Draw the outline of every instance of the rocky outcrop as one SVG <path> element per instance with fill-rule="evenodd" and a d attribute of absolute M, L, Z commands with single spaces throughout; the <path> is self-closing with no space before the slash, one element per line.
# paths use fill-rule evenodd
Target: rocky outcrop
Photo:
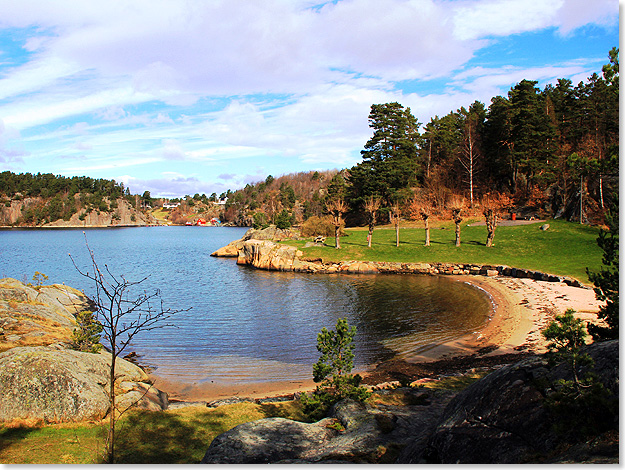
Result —
<path fill-rule="evenodd" d="M 572 379 L 570 368 L 566 363 L 549 369 L 544 358 L 533 358 L 502 368 L 465 389 L 450 403 L 430 440 L 428 450 L 409 447 L 399 459 L 400 463 L 416 463 L 426 461 L 432 463 L 484 463 L 509 464 L 535 461 L 539 457 L 551 456 L 552 461 L 564 461 L 567 457 L 557 454 L 557 448 L 567 446 L 566 437 L 555 432 L 552 426 L 552 419 L 544 405 L 544 398 L 550 385 L 559 379 Z M 618 341 L 589 345 L 588 352 L 595 361 L 594 371 L 606 388 L 612 392 L 612 399 L 618 402 Z M 614 422 L 606 424 L 618 430 L 618 411 L 613 416 Z"/>
<path fill-rule="evenodd" d="M 296 248 L 288 245 L 281 245 L 266 241 L 253 239 L 243 243 L 242 249 L 238 251 L 237 264 L 250 265 L 260 269 L 279 271 L 294 271 L 296 267 L 294 264 L 303 253 Z"/>
<path fill-rule="evenodd" d="M 68 349 L 72 333 L 76 326 L 75 313 L 90 309 L 90 300 L 80 291 L 64 285 L 40 286 L 32 287 L 14 279 L 1 279 L 0 284 L 0 352 L 0 384 L 0 421 L 32 418 L 52 422 L 76 421 L 101 418 L 109 412 L 109 368 L 111 357 L 110 353 L 91 354 Z M 121 409 L 134 405 L 144 409 L 159 410 L 166 409 L 168 405 L 167 395 L 150 385 L 146 373 L 137 366 L 122 359 L 117 359 L 116 367 L 119 378 L 116 382 L 116 397 Z"/>
<path fill-rule="evenodd" d="M 47 345 L 57 343 L 69 343 L 73 329 L 76 327 L 75 314 L 81 311 L 90 310 L 90 300 L 81 292 L 66 285 L 36 286 L 29 286 L 15 279 L 7 278 L 0 280 L 0 352 L 18 346 L 30 346 Z"/>
<path fill-rule="evenodd" d="M 253 228 L 249 229 L 241 239 L 236 240 L 212 253 L 211 256 L 216 257 L 238 257 L 240 252 L 243 248 L 246 241 L 253 240 L 280 241 L 288 239 L 297 238 L 298 234 L 290 230 L 277 229 L 274 225 L 261 230 L 258 230 Z"/>
<path fill-rule="evenodd" d="M 303 423 L 281 418 L 268 418 L 240 425 L 215 438 L 206 453 L 202 463 L 236 463 L 240 464 L 269 463 L 390 463 L 396 459 L 398 449 L 407 444 L 408 440 L 420 436 L 425 440 L 453 394 L 447 391 L 431 391 L 425 392 L 415 389 L 404 389 L 406 404 L 402 406 L 389 406 L 379 405 L 375 407 L 347 400 L 337 403 L 329 413 L 329 417 L 315 423 Z"/>
<path fill-rule="evenodd" d="M 108 397 L 109 381 L 108 374 L 111 357 L 109 353 L 92 354 L 70 350 L 57 350 L 41 346 L 39 347 L 17 347 L 0 354 L 0 421 L 9 421 L 13 419 L 42 419 L 47 422 L 57 422 L 78 421 L 103 418 L 109 412 L 109 401 Z M 116 363 L 116 372 L 121 381 L 116 395 L 120 407 L 127 407 L 138 401 L 139 407 L 151 409 L 165 409 L 167 404 L 167 399 L 147 383 L 148 377 L 140 368 L 119 358 Z"/>

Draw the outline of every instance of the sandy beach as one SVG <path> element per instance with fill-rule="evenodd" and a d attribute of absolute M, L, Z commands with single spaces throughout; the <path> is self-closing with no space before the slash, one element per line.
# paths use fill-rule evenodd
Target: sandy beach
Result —
<path fill-rule="evenodd" d="M 456 279 L 460 282 L 466 282 L 482 289 L 490 295 L 493 306 L 493 311 L 486 325 L 479 331 L 412 356 L 403 361 L 391 361 L 386 366 L 387 372 L 392 372 L 393 367 L 401 368 L 400 362 L 405 366 L 412 364 L 426 363 L 478 355 L 483 358 L 526 352 L 541 353 L 545 351 L 545 342 L 540 332 L 559 314 L 570 308 L 576 310 L 579 317 L 585 320 L 596 320 L 596 315 L 602 303 L 597 301 L 591 288 L 572 287 L 568 284 L 509 277 L 461 276 Z M 266 382 L 251 384 L 219 384 L 215 383 L 187 384 L 154 377 L 156 387 L 169 393 L 171 401 L 209 401 L 234 396 L 258 398 L 285 395 L 313 389 L 315 385 L 313 381 Z M 389 380 L 379 376 L 381 381 Z"/>

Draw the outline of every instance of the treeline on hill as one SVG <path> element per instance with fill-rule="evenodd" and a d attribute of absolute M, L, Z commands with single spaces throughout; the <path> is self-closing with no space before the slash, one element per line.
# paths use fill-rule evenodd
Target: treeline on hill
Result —
<path fill-rule="evenodd" d="M 321 173 L 303 173 L 268 179 L 234 192 L 230 192 L 221 220 L 239 225 L 261 226 L 270 222 L 285 226 L 330 213 L 326 202 L 340 200 L 344 205 L 348 225 L 364 225 L 377 213 L 416 218 L 437 214 L 449 214 L 458 209 L 482 212 L 488 206 L 501 212 L 506 210 L 595 223 L 603 222 L 605 211 L 618 196 L 619 94 L 619 49 L 613 48 L 609 53 L 609 63 L 603 66 L 601 77 L 596 73 L 576 86 L 568 79 L 559 79 L 556 84 L 539 89 L 536 81 L 524 80 L 515 85 L 506 96 L 494 96 L 489 107 L 478 101 L 441 117 L 435 116 L 423 127 L 407 108 L 398 103 L 374 104 L 368 117 L 373 133 L 361 152 L 362 161 L 350 169 Z"/>
<path fill-rule="evenodd" d="M 86 209 L 81 217 L 92 211 L 101 212 L 116 211 L 119 198 L 124 198 L 134 205 L 144 200 L 131 194 L 129 189 L 124 187 L 123 183 L 118 183 L 113 180 L 95 179 L 88 177 L 66 177 L 50 174 L 34 174 L 28 173 L 16 174 L 5 170 L 0 175 L 0 201 L 7 209 L 14 203 L 36 198 L 40 199 L 42 203 L 25 205 L 21 216 L 15 225 L 30 224 L 38 225 L 62 219 L 67 221 L 77 212 Z"/>

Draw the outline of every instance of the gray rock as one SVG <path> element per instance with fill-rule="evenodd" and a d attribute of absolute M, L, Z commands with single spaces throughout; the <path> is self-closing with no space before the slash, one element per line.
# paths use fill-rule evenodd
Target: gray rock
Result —
<path fill-rule="evenodd" d="M 214 439 L 201 463 L 328 463 L 332 462 L 351 463 L 393 462 L 398 453 L 387 452 L 391 449 L 398 449 L 418 438 L 425 443 L 430 432 L 434 427 L 453 394 L 447 391 L 431 391 L 431 401 L 417 400 L 418 405 L 391 406 L 381 405 L 375 408 L 349 400 L 344 400 L 336 404 L 329 413 L 330 417 L 313 424 L 297 422 L 280 418 L 270 418 L 240 425 Z M 420 396 L 424 393 L 408 389 L 407 395 L 414 393 Z"/>
<path fill-rule="evenodd" d="M 429 441 L 430 450 L 423 456 L 412 455 L 415 460 L 422 458 L 432 463 L 454 463 L 477 464 L 481 463 L 512 464 L 530 461 L 537 455 L 544 455 L 552 451 L 562 443 L 562 437 L 553 431 L 548 413 L 544 405 L 545 387 L 560 378 L 571 379 L 570 368 L 565 363 L 550 370 L 544 358 L 533 358 L 499 369 L 462 391 L 448 406 L 439 425 Z M 618 340 L 592 345 L 587 349 L 596 362 L 595 371 L 607 388 L 618 394 Z"/>
<path fill-rule="evenodd" d="M 547 231 L 550 227 L 550 225 L 548 224 L 544 224 L 540 226 L 540 230 L 545 231 Z"/>
<path fill-rule="evenodd" d="M 169 402 L 167 409 L 168 411 L 171 410 L 175 410 L 190 407 L 204 407 L 206 406 L 206 402 Z"/>
<path fill-rule="evenodd" d="M 258 421 L 242 424 L 216 437 L 212 442 L 201 463 L 223 463 L 254 464 L 274 462 L 285 460 L 306 458 L 312 450 L 320 447 L 339 432 L 326 427 L 333 422 L 330 418 L 314 423 L 303 423 L 281 418 L 267 418 Z"/>
<path fill-rule="evenodd" d="M 61 350 L 40 346 L 38 347 L 17 347 L 0 354 L 0 421 L 7 421 L 18 418 L 29 418 L 42 419 L 48 422 L 65 422 L 102 418 L 109 410 L 108 381 L 110 354 L 105 352 L 93 354 L 69 350 Z M 147 375 L 138 367 L 122 359 L 116 361 L 116 373 L 122 381 L 133 382 L 143 382 L 148 380 Z M 146 395 L 148 400 L 155 394 L 159 403 L 164 404 L 163 397 L 152 387 Z"/>
<path fill-rule="evenodd" d="M 247 397 L 230 397 L 228 398 L 220 399 L 216 400 L 206 403 L 206 407 L 212 408 L 239 403 L 250 402 L 255 402 L 255 399 Z"/>

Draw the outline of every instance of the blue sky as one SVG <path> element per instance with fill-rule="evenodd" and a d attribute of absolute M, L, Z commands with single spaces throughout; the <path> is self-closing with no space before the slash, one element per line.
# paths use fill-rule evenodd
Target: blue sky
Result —
<path fill-rule="evenodd" d="M 298 0 L 115 0 L 87 2 L 83 0 L 0 0 L 0 170 L 113 179 L 126 183 L 134 194 L 149 190 L 153 196 L 172 197 L 236 189 L 265 178 L 300 171 L 347 168 L 360 161 L 360 151 L 371 134 L 367 120 L 371 104 L 397 101 L 410 108 L 421 124 L 479 99 L 488 106 L 493 96 L 502 95 L 522 79 L 538 80 L 540 87 L 566 77 L 579 84 L 608 61 L 608 51 L 619 44 L 619 0 L 342 0 L 331 2 Z"/>

